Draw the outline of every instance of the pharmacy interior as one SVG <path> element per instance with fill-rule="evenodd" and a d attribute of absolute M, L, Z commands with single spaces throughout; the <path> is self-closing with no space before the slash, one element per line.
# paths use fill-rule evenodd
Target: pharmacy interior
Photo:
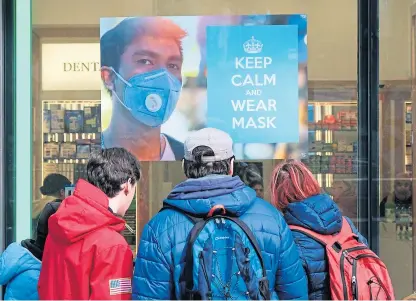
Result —
<path fill-rule="evenodd" d="M 38 0 L 31 3 L 31 84 L 31 96 L 23 101 L 31 104 L 31 139 L 29 147 L 32 151 L 29 166 L 25 167 L 31 175 L 31 190 L 26 196 L 32 203 L 30 211 L 18 211 L 17 220 L 31 218 L 19 235 L 30 234 L 37 217 L 49 198 L 42 195 L 40 189 L 46 176 L 52 173 L 62 174 L 72 183 L 85 176 L 85 163 L 90 152 L 101 147 L 101 134 L 108 122 L 100 113 L 112 105 L 100 97 L 103 88 L 100 75 L 100 17 L 153 16 L 279 15 L 302 14 L 307 15 L 307 67 L 300 68 L 299 82 L 306 85 L 304 118 L 307 119 L 307 152 L 305 160 L 325 191 L 333 196 L 345 214 L 355 220 L 368 218 L 357 213 L 359 153 L 358 81 L 357 59 L 358 1 L 302 0 L 270 1 L 212 0 L 208 1 L 178 0 L 122 0 L 117 3 L 109 0 L 72 1 Z M 379 112 L 371 112 L 379 117 L 378 135 L 379 163 L 378 200 L 370 200 L 384 206 L 383 219 L 378 222 L 378 250 L 389 269 L 399 298 L 410 294 L 414 289 L 413 260 L 412 203 L 392 207 L 397 183 L 412 174 L 414 169 L 412 129 L 416 108 L 413 104 L 412 79 L 415 74 L 415 22 L 411 14 L 415 11 L 413 1 L 379 0 L 380 43 L 379 48 Z M 143 225 L 160 210 L 163 200 L 174 186 L 184 179 L 180 161 L 167 162 L 142 162 L 143 177 L 138 188 L 136 200 L 126 216 L 127 222 L 136 232 L 125 231 L 125 237 L 135 249 Z M 262 160 L 259 154 L 270 153 L 278 154 L 288 152 L 290 145 L 247 145 L 240 150 L 245 161 L 255 171 L 253 175 L 241 172 L 247 181 L 262 182 L 265 200 L 271 199 L 267 188 L 270 174 L 277 160 Z M 174 114 L 186 120 L 188 128 L 197 128 L 201 113 L 197 102 L 204 97 L 204 90 L 198 83 L 198 71 L 190 70 L 187 76 L 188 89 L 184 89 Z M 161 129 L 179 141 L 184 141 L 185 133 L 167 125 Z M 412 188 L 408 187 L 408 198 L 412 199 Z M 17 114 L 26 108 L 17 105 Z M 17 85 L 22 87 L 23 83 L 17 78 Z"/>

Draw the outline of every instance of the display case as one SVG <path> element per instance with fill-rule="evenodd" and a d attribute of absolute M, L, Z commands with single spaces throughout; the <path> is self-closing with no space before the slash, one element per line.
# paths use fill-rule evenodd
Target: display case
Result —
<path fill-rule="evenodd" d="M 318 179 L 323 188 L 331 187 L 333 182 L 338 179 L 349 179 L 356 180 L 357 168 L 357 106 L 356 102 L 348 101 L 340 101 L 338 102 L 309 102 L 308 111 L 309 150 L 308 165 L 312 172 Z"/>
<path fill-rule="evenodd" d="M 357 105 L 356 101 L 334 101 L 328 102 L 310 101 L 308 107 L 308 132 L 309 149 L 308 158 L 306 162 L 312 172 L 318 181 L 324 192 L 329 193 L 340 208 L 343 214 L 354 220 L 357 218 L 357 193 L 356 189 L 357 173 L 357 142 L 358 138 L 357 119 Z"/>
<path fill-rule="evenodd" d="M 73 184 L 80 178 L 85 178 L 86 166 L 86 162 L 90 153 L 96 149 L 100 149 L 101 122 L 100 113 L 100 101 L 58 101 L 43 101 L 43 119 L 42 130 L 43 134 L 42 149 L 42 179 L 51 173 L 59 173 L 67 177 Z"/>

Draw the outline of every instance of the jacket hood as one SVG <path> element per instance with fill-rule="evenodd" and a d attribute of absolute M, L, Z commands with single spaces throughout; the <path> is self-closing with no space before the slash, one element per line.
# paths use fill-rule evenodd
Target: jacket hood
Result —
<path fill-rule="evenodd" d="M 48 221 L 51 215 L 55 214 L 59 207 L 62 202 L 63 201 L 58 199 L 54 201 L 47 203 L 44 208 L 40 214 L 37 222 L 36 233 L 36 239 L 27 239 L 22 241 L 21 244 L 24 248 L 28 249 L 35 257 L 41 261 L 43 256 L 44 247 L 48 233 Z"/>
<path fill-rule="evenodd" d="M 18 243 L 15 242 L 8 246 L 1 256 L 0 265 L 0 285 L 5 285 L 12 279 L 26 271 L 31 270 L 36 270 L 40 271 L 41 267 L 41 262 L 30 253 L 27 249 L 23 247 Z"/>
<path fill-rule="evenodd" d="M 254 190 L 246 186 L 239 177 L 224 176 L 218 175 L 214 175 L 196 179 L 189 179 L 176 186 L 168 196 L 164 203 L 195 215 L 206 215 L 212 207 L 219 204 L 223 205 L 227 211 L 238 216 L 244 214 L 256 198 L 256 194 Z"/>
<path fill-rule="evenodd" d="M 55 240 L 70 244 L 82 239 L 92 232 L 102 228 L 110 228 L 120 233 L 125 228 L 125 221 L 111 213 L 109 209 L 109 201 L 107 196 L 101 190 L 84 180 L 79 180 L 76 185 L 74 193 L 63 201 L 56 214 L 52 215 L 49 220 L 49 233 Z"/>
<path fill-rule="evenodd" d="M 287 223 L 291 225 L 301 226 L 305 228 L 310 229 L 318 233 L 326 235 L 336 233 L 340 231 L 342 226 L 342 215 L 338 207 L 327 194 L 322 194 L 310 197 L 300 202 L 290 203 L 286 209 L 284 216 Z"/>
<path fill-rule="evenodd" d="M 21 246 L 25 248 L 34 256 L 39 260 L 42 261 L 43 254 L 43 250 L 44 248 L 39 246 L 35 240 L 31 239 L 26 239 L 21 242 Z"/>

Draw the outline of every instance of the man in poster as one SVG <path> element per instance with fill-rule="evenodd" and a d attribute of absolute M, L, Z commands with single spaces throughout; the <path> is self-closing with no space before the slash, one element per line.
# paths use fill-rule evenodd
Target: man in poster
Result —
<path fill-rule="evenodd" d="M 167 121 L 173 112 L 179 99 L 182 86 L 182 79 L 181 72 L 183 60 L 182 47 L 182 40 L 186 35 L 185 31 L 169 19 L 161 17 L 145 18 L 134 17 L 125 19 L 101 37 L 101 76 L 105 86 L 112 97 L 112 114 L 109 126 L 102 134 L 102 148 L 123 147 L 132 153 L 141 161 L 165 161 L 180 160 L 183 156 L 183 144 L 166 135 L 161 133 L 161 125 Z"/>

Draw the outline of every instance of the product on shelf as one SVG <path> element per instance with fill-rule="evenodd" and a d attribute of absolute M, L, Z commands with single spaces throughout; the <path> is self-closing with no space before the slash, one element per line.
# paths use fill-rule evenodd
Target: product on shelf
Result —
<path fill-rule="evenodd" d="M 65 129 L 64 123 L 65 115 L 65 110 L 51 110 L 51 123 L 50 132 L 53 133 L 64 133 Z"/>
<path fill-rule="evenodd" d="M 323 141 L 311 141 L 309 145 L 309 151 L 312 152 L 332 152 L 334 148 L 333 144 L 331 143 L 326 143 Z"/>
<path fill-rule="evenodd" d="M 353 130 L 357 130 L 358 119 L 357 118 L 357 111 L 339 111 L 336 116 L 330 114 L 324 116 L 323 120 L 319 120 L 315 122 L 311 121 L 308 122 L 309 130 L 327 130 L 340 131 L 344 130 L 348 131 Z"/>
<path fill-rule="evenodd" d="M 75 159 L 76 157 L 76 144 L 71 142 L 67 142 L 65 143 L 61 143 L 60 146 L 60 159 Z"/>
<path fill-rule="evenodd" d="M 406 105 L 406 123 L 411 124 L 412 122 L 412 106 L 410 105 Z"/>
<path fill-rule="evenodd" d="M 411 146 L 411 132 L 410 130 L 406 130 L 405 132 L 405 136 L 406 146 Z"/>
<path fill-rule="evenodd" d="M 88 159 L 88 158 L 90 154 L 90 145 L 88 144 L 78 144 L 77 142 L 76 151 L 76 158 L 81 159 Z"/>
<path fill-rule="evenodd" d="M 101 132 L 101 106 L 99 105 L 97 106 L 84 107 L 84 132 L 87 133 L 97 133 Z"/>
<path fill-rule="evenodd" d="M 43 133 L 50 133 L 51 129 L 51 111 L 49 110 L 44 110 L 43 113 Z"/>
<path fill-rule="evenodd" d="M 357 144 L 357 142 L 349 143 L 348 143 L 344 140 L 340 140 L 340 141 L 332 143 L 326 143 L 323 141 L 311 141 L 309 144 L 309 152 L 327 152 L 352 153 L 356 153 L 358 149 Z"/>
<path fill-rule="evenodd" d="M 44 159 L 58 159 L 59 155 L 59 144 L 55 142 L 48 142 L 43 144 L 43 155 Z"/>
<path fill-rule="evenodd" d="M 313 174 L 326 174 L 328 173 L 333 174 L 353 174 L 357 172 L 357 162 L 355 156 L 339 155 L 326 156 L 316 155 L 310 155 L 307 164 Z"/>
<path fill-rule="evenodd" d="M 102 147 L 101 149 L 101 144 L 91 144 L 91 153 L 99 151 L 101 151 Z"/>
<path fill-rule="evenodd" d="M 81 110 L 66 110 L 65 113 L 65 132 L 68 133 L 83 133 L 84 119 L 83 111 Z"/>

